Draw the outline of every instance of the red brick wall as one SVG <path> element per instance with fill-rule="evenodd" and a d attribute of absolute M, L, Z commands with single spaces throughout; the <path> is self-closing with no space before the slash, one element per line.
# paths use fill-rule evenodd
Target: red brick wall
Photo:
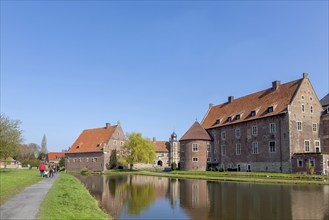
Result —
<path fill-rule="evenodd" d="M 67 171 L 77 171 L 82 169 L 83 168 L 87 168 L 88 170 L 97 171 L 103 171 L 104 169 L 104 154 L 101 152 L 93 153 L 83 153 L 65 154 L 65 166 Z"/>
<path fill-rule="evenodd" d="M 180 166 L 181 170 L 206 170 L 207 166 L 207 144 L 211 142 L 207 141 L 195 140 L 189 140 L 187 141 L 182 141 L 180 142 L 181 150 L 181 159 Z M 198 151 L 193 153 L 192 149 L 192 145 L 197 143 L 198 147 Z M 193 158 L 198 158 L 198 161 L 196 162 L 193 161 Z M 184 152 L 182 152 L 182 145 L 184 145 Z M 184 161 L 182 161 L 182 156 L 184 159 Z"/>
<path fill-rule="evenodd" d="M 321 116 L 320 130 L 321 144 L 321 148 L 322 152 L 329 152 L 329 113 L 328 113 Z"/>

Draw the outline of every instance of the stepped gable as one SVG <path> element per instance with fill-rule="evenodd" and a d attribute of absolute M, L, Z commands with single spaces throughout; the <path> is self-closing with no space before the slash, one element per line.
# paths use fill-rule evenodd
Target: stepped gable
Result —
<path fill-rule="evenodd" d="M 278 80 L 272 83 L 273 87 L 271 88 L 254 93 L 237 99 L 233 99 L 235 98 L 230 96 L 228 102 L 215 106 L 211 106 L 208 112 L 203 120 L 202 125 L 205 129 L 209 129 L 233 124 L 272 116 L 282 114 L 287 112 L 287 107 L 293 99 L 295 94 L 300 86 L 303 79 L 298 80 L 282 84 Z M 270 107 L 274 107 L 272 111 L 268 111 Z M 255 115 L 251 115 L 254 110 Z"/>
<path fill-rule="evenodd" d="M 71 153 L 77 153 L 96 152 L 102 152 L 103 150 L 104 144 L 108 143 L 115 130 L 117 126 L 117 125 L 113 126 L 108 126 L 100 128 L 90 129 L 84 130 L 66 153 L 66 154 Z"/>
<path fill-rule="evenodd" d="M 180 141 L 193 140 L 212 140 L 212 139 L 205 129 L 196 121 L 190 128 L 182 137 L 180 140 Z"/>

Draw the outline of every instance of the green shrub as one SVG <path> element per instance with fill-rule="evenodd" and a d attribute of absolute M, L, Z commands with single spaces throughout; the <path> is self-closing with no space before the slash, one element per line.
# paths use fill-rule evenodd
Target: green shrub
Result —
<path fill-rule="evenodd" d="M 89 170 L 85 167 L 81 169 L 80 173 L 83 175 L 88 175 L 89 171 Z"/>
<path fill-rule="evenodd" d="M 177 165 L 174 161 L 171 165 L 171 169 L 173 170 L 177 170 Z"/>

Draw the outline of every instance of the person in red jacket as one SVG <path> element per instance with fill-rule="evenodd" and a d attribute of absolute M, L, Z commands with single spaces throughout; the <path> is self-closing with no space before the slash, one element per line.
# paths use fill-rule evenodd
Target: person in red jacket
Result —
<path fill-rule="evenodd" d="M 41 162 L 39 166 L 40 175 L 43 177 L 44 176 L 44 172 L 46 168 L 45 164 L 42 162 Z"/>

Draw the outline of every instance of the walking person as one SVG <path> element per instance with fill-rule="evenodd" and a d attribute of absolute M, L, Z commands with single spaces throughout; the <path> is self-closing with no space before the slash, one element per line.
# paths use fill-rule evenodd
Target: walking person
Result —
<path fill-rule="evenodd" d="M 46 167 L 44 163 L 42 161 L 39 166 L 39 169 L 41 177 L 44 177 L 44 172 L 46 169 Z"/>
<path fill-rule="evenodd" d="M 53 177 L 54 176 L 53 172 L 54 173 L 53 165 L 51 164 L 50 163 L 48 167 L 49 169 L 49 177 Z"/>

